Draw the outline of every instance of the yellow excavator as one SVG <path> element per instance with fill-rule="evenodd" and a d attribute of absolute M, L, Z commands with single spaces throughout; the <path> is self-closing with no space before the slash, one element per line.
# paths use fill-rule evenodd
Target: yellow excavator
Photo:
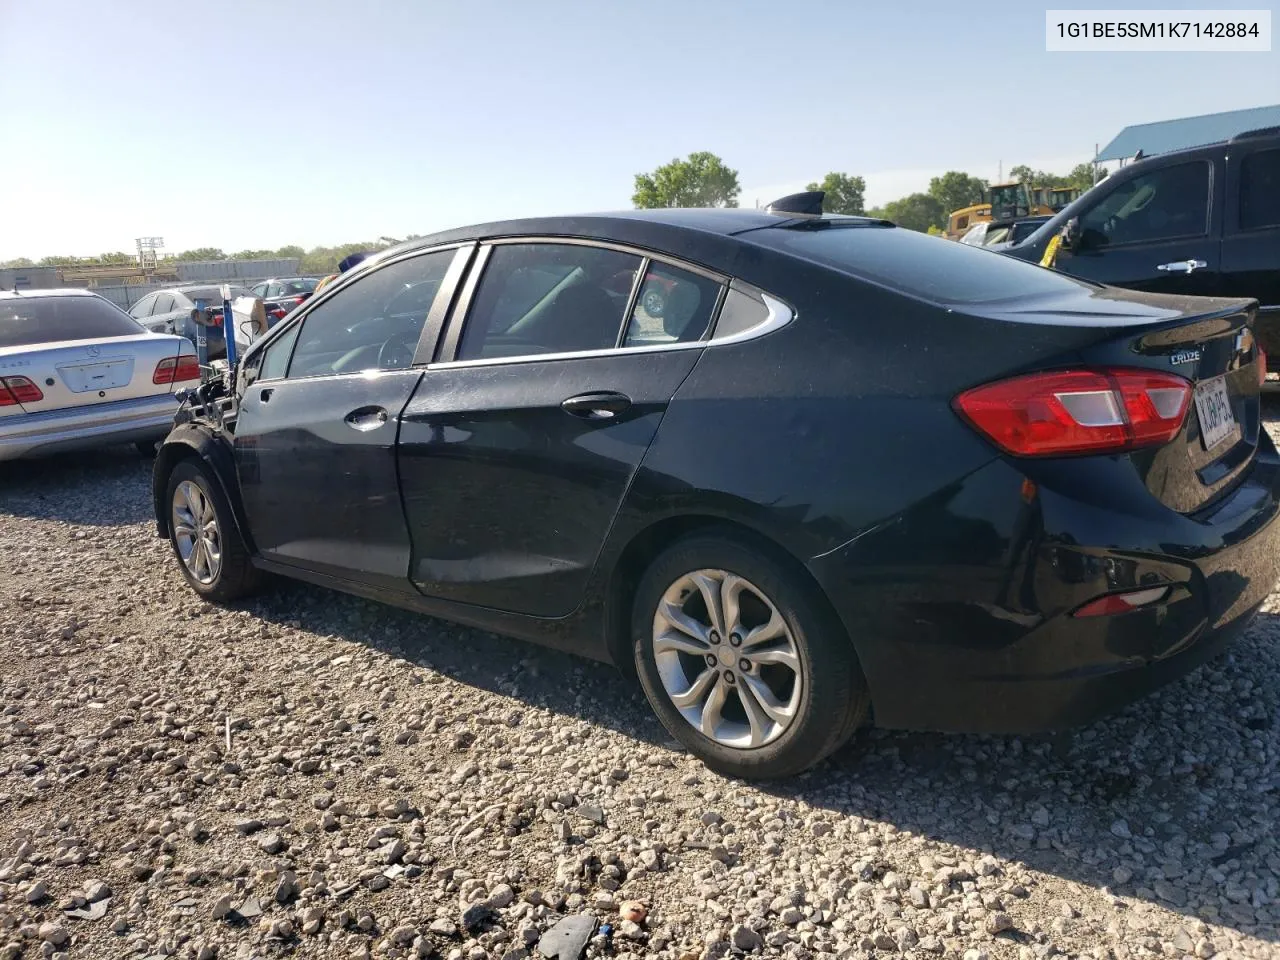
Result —
<path fill-rule="evenodd" d="M 1015 181 L 992 185 L 988 190 L 984 202 L 959 209 L 950 215 L 945 233 L 948 238 L 958 240 L 974 224 L 989 221 L 1014 220 L 1029 216 L 1050 215 L 1059 211 L 1080 196 L 1081 189 L 1068 186 L 1032 186 Z"/>

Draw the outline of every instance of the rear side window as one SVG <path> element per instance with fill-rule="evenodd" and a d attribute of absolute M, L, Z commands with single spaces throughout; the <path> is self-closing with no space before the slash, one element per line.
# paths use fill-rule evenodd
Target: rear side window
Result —
<path fill-rule="evenodd" d="M 700 340 L 708 327 L 719 295 L 720 287 L 718 282 L 679 268 L 658 262 L 651 262 L 642 282 L 639 295 L 628 324 L 623 346 L 635 347 Z"/>
<path fill-rule="evenodd" d="M 611 348 L 617 344 L 630 294 L 643 260 L 635 255 L 589 245 L 549 244 L 505 244 L 494 246 L 468 315 L 457 354 L 457 360 L 526 356 Z"/>
<path fill-rule="evenodd" d="M 133 319 L 110 303 L 96 296 L 24 297 L 0 299 L 0 347 L 28 346 L 52 342 L 82 340 L 136 335 L 146 332 Z"/>
<path fill-rule="evenodd" d="M 746 236 L 753 242 L 778 249 L 917 297 L 941 303 L 972 303 L 1077 291 L 1084 285 L 1076 279 L 1009 257 L 964 244 L 903 229 L 874 226 L 836 226 L 755 230 Z"/>
<path fill-rule="evenodd" d="M 1280 149 L 1255 152 L 1242 160 L 1240 176 L 1240 230 L 1248 230 L 1280 226 Z"/>

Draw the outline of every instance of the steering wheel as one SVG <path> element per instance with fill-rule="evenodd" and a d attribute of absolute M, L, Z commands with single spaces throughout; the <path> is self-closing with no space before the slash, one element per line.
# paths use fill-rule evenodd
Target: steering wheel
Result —
<path fill-rule="evenodd" d="M 416 335 L 404 334 L 398 334 L 385 340 L 379 350 L 377 366 L 381 369 L 403 369 L 412 365 L 416 348 L 417 339 Z"/>

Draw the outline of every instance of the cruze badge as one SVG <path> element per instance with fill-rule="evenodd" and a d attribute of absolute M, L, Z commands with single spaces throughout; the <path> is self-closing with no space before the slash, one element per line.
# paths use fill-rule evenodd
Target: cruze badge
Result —
<path fill-rule="evenodd" d="M 1197 350 L 1188 350 L 1173 354 L 1170 359 L 1171 364 L 1176 365 L 1195 362 L 1201 358 L 1201 353 Z"/>

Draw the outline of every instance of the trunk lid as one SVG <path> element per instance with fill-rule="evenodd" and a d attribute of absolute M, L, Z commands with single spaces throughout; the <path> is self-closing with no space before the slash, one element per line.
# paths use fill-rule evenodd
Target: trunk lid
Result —
<path fill-rule="evenodd" d="M 1253 332 L 1258 303 L 1251 300 L 1169 296 L 1108 288 L 1071 303 L 1044 304 L 1003 317 L 1020 322 L 1073 327 L 1082 337 L 1073 353 L 1037 367 L 1070 366 L 1150 369 L 1182 377 L 1192 383 L 1192 397 L 1180 435 L 1168 444 L 1127 453 L 1149 491 L 1165 505 L 1183 514 L 1196 512 L 1229 490 L 1248 468 L 1257 451 L 1261 432 L 1260 349 Z"/>
<path fill-rule="evenodd" d="M 180 354 L 194 354 L 193 346 L 182 337 L 156 334 L 137 335 L 0 348 L 0 376 L 24 377 L 38 388 L 41 396 L 38 400 L 25 399 L 19 405 L 23 412 L 34 413 L 138 398 L 173 392 L 174 383 L 156 384 L 153 380 L 157 366 L 164 360 L 176 360 Z"/>

